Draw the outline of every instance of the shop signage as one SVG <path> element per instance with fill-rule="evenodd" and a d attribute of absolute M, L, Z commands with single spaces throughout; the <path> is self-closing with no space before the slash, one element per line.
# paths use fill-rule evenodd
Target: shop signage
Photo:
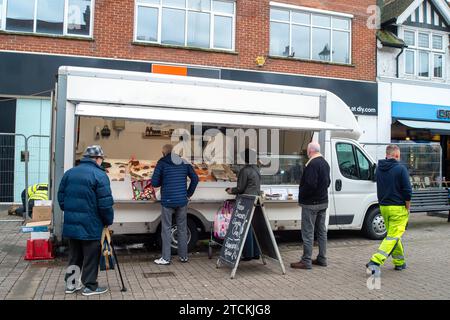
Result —
<path fill-rule="evenodd" d="M 440 109 L 439 111 L 438 109 L 437 115 L 438 119 L 441 119 L 450 120 L 450 110 L 448 110 Z"/>
<path fill-rule="evenodd" d="M 450 121 L 450 110 L 449 106 L 442 105 L 422 104 L 406 102 L 392 101 L 392 117 L 398 119 L 403 119 L 425 121 L 437 121 L 446 122 Z"/>
<path fill-rule="evenodd" d="M 221 69 L 220 78 L 226 80 L 232 80 L 281 85 L 327 90 L 335 94 L 347 104 L 352 112 L 356 115 L 374 116 L 378 116 L 378 84 L 374 82 L 358 81 L 307 76 L 293 75 L 239 70 Z"/>

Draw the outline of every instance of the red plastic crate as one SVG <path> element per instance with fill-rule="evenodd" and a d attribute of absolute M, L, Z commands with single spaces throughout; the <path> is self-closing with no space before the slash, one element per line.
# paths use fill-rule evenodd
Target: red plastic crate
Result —
<path fill-rule="evenodd" d="M 26 251 L 25 260 L 41 260 L 54 259 L 53 249 L 52 242 L 49 240 L 43 239 L 39 239 L 33 240 L 29 239 L 28 241 L 27 239 L 27 246 Z"/>

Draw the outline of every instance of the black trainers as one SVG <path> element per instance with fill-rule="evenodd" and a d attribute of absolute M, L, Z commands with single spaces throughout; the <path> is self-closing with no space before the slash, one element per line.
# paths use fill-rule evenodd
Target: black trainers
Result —
<path fill-rule="evenodd" d="M 179 258 L 180 262 L 185 263 L 189 262 L 188 261 L 188 257 L 181 257 Z"/>
<path fill-rule="evenodd" d="M 399 271 L 405 270 L 407 268 L 407 264 L 405 262 L 403 265 L 399 266 L 395 266 L 394 270 Z"/>
<path fill-rule="evenodd" d="M 367 264 L 366 265 L 366 272 L 369 276 L 370 275 L 380 274 L 380 265 L 378 263 L 371 261 Z"/>

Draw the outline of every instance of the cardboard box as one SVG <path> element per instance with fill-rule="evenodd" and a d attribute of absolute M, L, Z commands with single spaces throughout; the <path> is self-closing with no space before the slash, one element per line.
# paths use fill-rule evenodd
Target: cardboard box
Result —
<path fill-rule="evenodd" d="M 32 220 L 33 222 L 44 221 L 52 220 L 52 207 L 50 206 L 34 206 L 32 212 Z"/>
<path fill-rule="evenodd" d="M 49 219 L 48 221 L 30 222 L 26 224 L 27 225 L 21 227 L 23 233 L 40 232 L 48 232 L 51 224 L 51 222 Z"/>

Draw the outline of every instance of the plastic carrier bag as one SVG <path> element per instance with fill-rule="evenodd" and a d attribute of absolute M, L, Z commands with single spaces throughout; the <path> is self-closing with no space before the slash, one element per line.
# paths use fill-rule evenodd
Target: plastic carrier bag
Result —
<path fill-rule="evenodd" d="M 222 207 L 218 210 L 215 216 L 214 223 L 214 236 L 219 239 L 224 239 L 226 235 L 231 218 L 233 212 L 234 206 L 234 201 L 229 200 L 225 200 Z"/>
<path fill-rule="evenodd" d="M 151 180 L 136 180 L 132 182 L 133 196 L 133 200 L 142 200 L 146 201 L 151 200 L 156 200 L 156 194 L 155 190 L 152 186 L 151 184 Z"/>

